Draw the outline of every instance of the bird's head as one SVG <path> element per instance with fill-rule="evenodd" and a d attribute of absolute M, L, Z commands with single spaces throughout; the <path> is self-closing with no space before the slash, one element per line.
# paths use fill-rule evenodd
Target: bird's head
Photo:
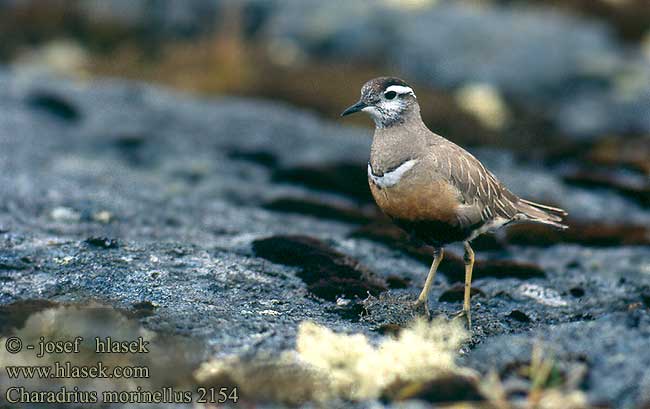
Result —
<path fill-rule="evenodd" d="M 386 128 L 406 121 L 414 116 L 419 118 L 419 106 L 413 89 L 404 81 L 398 78 L 392 77 L 380 77 L 368 81 L 363 86 L 361 90 L 361 97 L 359 101 L 342 112 L 341 116 L 345 116 L 357 112 L 361 111 L 369 113 L 378 128 Z"/>

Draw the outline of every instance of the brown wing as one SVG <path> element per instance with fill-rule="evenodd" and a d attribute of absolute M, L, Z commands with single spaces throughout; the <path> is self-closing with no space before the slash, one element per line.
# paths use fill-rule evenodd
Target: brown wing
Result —
<path fill-rule="evenodd" d="M 451 142 L 445 141 L 432 147 L 432 154 L 435 158 L 436 167 L 441 176 L 447 178 L 458 190 L 463 202 L 463 206 L 458 218 L 459 223 L 464 227 L 479 226 L 489 221 L 500 218 L 511 220 L 519 213 L 517 206 L 519 198 L 502 185 L 491 172 L 486 169 L 473 155 Z"/>

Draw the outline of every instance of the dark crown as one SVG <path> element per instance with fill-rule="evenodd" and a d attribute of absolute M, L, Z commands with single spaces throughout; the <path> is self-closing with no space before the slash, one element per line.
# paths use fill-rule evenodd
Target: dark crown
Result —
<path fill-rule="evenodd" d="M 377 98 L 377 96 L 381 94 L 389 87 L 395 85 L 409 87 L 409 85 L 404 81 L 398 78 L 394 77 L 379 77 L 373 79 L 366 82 L 362 88 L 362 97 L 373 99 Z"/>
<path fill-rule="evenodd" d="M 376 79 L 376 80 L 383 90 L 393 85 L 397 85 L 401 86 L 410 87 L 406 82 L 396 77 L 381 77 Z"/>

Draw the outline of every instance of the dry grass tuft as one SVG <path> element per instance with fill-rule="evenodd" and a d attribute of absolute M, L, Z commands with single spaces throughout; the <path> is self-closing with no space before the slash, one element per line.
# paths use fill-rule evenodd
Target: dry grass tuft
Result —
<path fill-rule="evenodd" d="M 564 375 L 558 367 L 558 363 L 552 355 L 544 352 L 540 344 L 534 344 L 530 362 L 519 369 L 520 375 L 530 384 L 524 399 L 514 399 L 510 397 L 506 386 L 495 372 L 489 373 L 481 383 L 481 390 L 488 400 L 493 408 L 500 409 L 528 408 L 533 409 L 586 409 L 591 408 L 584 393 L 578 389 L 578 385 L 585 375 L 584 368 L 579 369 L 574 368 L 573 372 Z"/>

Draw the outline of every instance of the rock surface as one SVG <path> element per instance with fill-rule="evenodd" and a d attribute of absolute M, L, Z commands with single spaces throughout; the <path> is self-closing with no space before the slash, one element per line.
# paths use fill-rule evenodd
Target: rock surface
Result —
<path fill-rule="evenodd" d="M 43 299 L 60 304 L 96 302 L 131 312 L 148 330 L 200 339 L 210 357 L 292 349 L 298 324 L 309 319 L 337 331 L 364 333 L 376 341 L 392 325 L 402 325 L 413 317 L 410 303 L 417 295 L 428 267 L 426 250 L 402 243 L 397 233 L 375 228 L 360 235 L 359 228 L 386 224 L 373 208 L 365 184 L 365 165 L 370 142 L 368 132 L 288 106 L 270 102 L 229 98 L 201 100 L 136 83 L 108 81 L 90 85 L 45 78 L 28 78 L 9 71 L 0 71 L 0 304 L 8 308 L 15 303 Z M 530 358 L 530 347 L 536 338 L 554 349 L 568 372 L 572 363 L 587 365 L 585 380 L 580 386 L 594 402 L 620 407 L 642 403 L 649 382 L 647 340 L 650 329 L 650 249 L 647 244 L 623 246 L 605 243 L 598 247 L 554 241 L 555 245 L 515 245 L 500 236 L 482 244 L 477 256 L 485 268 L 476 280 L 473 300 L 474 336 L 465 349 L 463 362 L 484 374 L 494 368 L 507 379 L 514 364 Z M 534 200 L 545 200 L 569 209 L 575 223 L 629 222 L 648 226 L 650 209 L 618 193 L 567 184 L 559 172 L 540 163 L 520 163 L 508 153 L 479 150 L 478 155 L 513 191 Z M 459 248 L 450 247 L 449 258 L 433 288 L 430 306 L 433 312 L 450 314 L 459 309 L 457 278 Z M 358 284 L 350 294 L 340 290 L 348 279 Z M 325 275 L 314 278 L 315 267 Z"/>

